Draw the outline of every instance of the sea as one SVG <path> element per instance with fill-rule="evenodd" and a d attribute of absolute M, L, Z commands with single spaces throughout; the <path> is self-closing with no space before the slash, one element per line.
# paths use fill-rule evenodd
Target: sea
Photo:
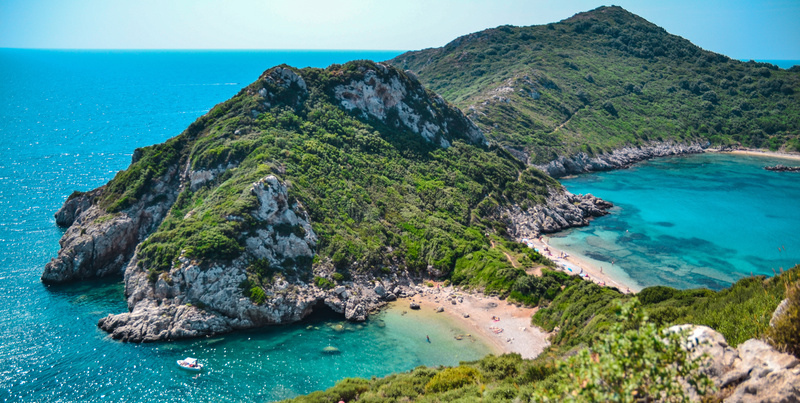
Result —
<path fill-rule="evenodd" d="M 627 169 L 581 175 L 560 181 L 572 193 L 589 193 L 615 204 L 608 215 L 593 220 L 589 226 L 571 229 L 548 237 L 551 244 L 600 267 L 606 272 L 632 285 L 631 289 L 636 290 L 649 286 L 664 285 L 680 288 L 705 288 L 719 290 L 746 276 L 755 275 L 773 276 L 800 263 L 800 203 L 800 172 L 769 172 L 763 167 L 780 164 L 791 166 L 800 165 L 800 161 L 781 158 L 717 153 L 707 153 L 655 159 L 637 164 Z"/>
<path fill-rule="evenodd" d="M 178 134 L 216 104 L 227 100 L 267 69 L 278 64 L 321 67 L 356 59 L 388 60 L 401 52 L 389 51 L 68 51 L 0 49 L 0 402 L 273 401 L 328 388 L 345 377 L 379 377 L 421 366 L 454 365 L 490 354 L 490 347 L 469 337 L 454 338 L 465 332 L 455 322 L 396 306 L 361 324 L 342 322 L 342 317 L 321 312 L 301 324 L 259 329 L 210 338 L 168 343 L 136 344 L 113 341 L 95 325 L 101 317 L 126 311 L 122 279 L 83 282 L 49 287 L 39 282 L 44 265 L 57 254 L 63 231 L 56 226 L 53 215 L 73 190 L 89 190 L 102 185 L 129 165 L 134 148 L 155 144 Z M 188 356 L 196 357 L 206 366 L 199 375 L 180 369 L 175 362 Z M 325 347 L 334 347 L 338 353 L 324 353 Z"/>
<path fill-rule="evenodd" d="M 489 346 L 463 335 L 464 330 L 447 318 L 412 312 L 397 304 L 362 325 L 342 322 L 341 317 L 321 311 L 301 324 L 266 328 L 201 339 L 166 343 L 136 344 L 113 341 L 95 326 L 99 318 L 126 310 L 122 281 L 117 278 L 46 287 L 39 280 L 44 265 L 57 254 L 62 233 L 52 216 L 72 191 L 96 189 L 129 165 L 134 148 L 155 144 L 176 135 L 216 104 L 225 101 L 267 69 L 278 64 L 321 67 L 356 59 L 388 60 L 402 52 L 394 51 L 81 51 L 0 49 L 0 402 L 273 401 L 327 388 L 346 377 L 378 377 L 424 365 L 453 365 L 489 354 Z M 595 250 L 597 261 L 616 259 L 615 265 L 642 284 L 662 284 L 684 287 L 697 285 L 719 288 L 750 272 L 766 274 L 797 261 L 797 176 L 772 174 L 760 169 L 765 162 L 747 157 L 698 156 L 647 162 L 632 169 L 570 179 L 564 182 L 574 192 L 591 192 L 617 204 L 611 215 L 595 220 L 590 227 L 563 234 L 564 243 L 578 251 L 602 244 L 609 248 Z M 199 375 L 179 369 L 175 361 L 188 356 L 197 357 L 206 366 Z M 694 220 L 703 218 L 728 224 L 713 231 Z M 670 256 L 689 257 L 694 266 L 657 259 Z M 654 166 L 649 182 L 633 179 Z M 700 212 L 690 212 L 689 207 L 708 202 Z M 720 231 L 736 237 L 735 243 L 721 237 Z M 686 177 L 700 177 L 699 184 L 690 185 Z M 335 347 L 337 353 L 324 353 L 325 347 Z"/>

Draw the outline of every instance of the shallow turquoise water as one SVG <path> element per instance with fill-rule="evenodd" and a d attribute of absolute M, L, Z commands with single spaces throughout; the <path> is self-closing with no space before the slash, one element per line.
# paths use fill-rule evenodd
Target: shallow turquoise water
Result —
<path fill-rule="evenodd" d="M 46 287 L 39 280 L 43 267 L 56 254 L 62 231 L 55 226 L 53 214 L 73 190 L 88 190 L 102 185 L 128 165 L 134 148 L 159 143 L 175 135 L 216 104 L 230 98 L 267 68 L 280 64 L 321 67 L 354 59 L 387 60 L 400 52 L 305 52 L 301 51 L 229 52 L 49 51 L 0 49 L 0 401 L 51 402 L 97 401 L 108 402 L 149 401 L 269 401 L 323 389 L 348 376 L 379 376 L 423 365 L 457 364 L 459 360 L 477 359 L 489 352 L 484 345 L 454 341 L 449 324 L 389 313 L 362 326 L 347 325 L 341 333 L 330 327 L 340 321 L 334 317 L 319 317 L 310 331 L 303 325 L 271 328 L 194 341 L 138 345 L 112 341 L 95 326 L 99 318 L 126 310 L 121 281 L 83 283 Z M 198 378 L 179 369 L 174 361 L 192 355 L 199 357 L 208 369 Z M 320 350 L 329 345 L 339 347 L 341 355 L 323 355 Z M 425 332 L 429 333 L 434 344 L 425 342 Z"/>
<path fill-rule="evenodd" d="M 615 203 L 610 215 L 595 220 L 587 227 L 570 230 L 553 236 L 551 241 L 553 245 L 593 260 L 607 270 L 620 270 L 641 287 L 656 285 L 667 285 L 680 288 L 703 287 L 720 289 L 751 273 L 769 275 L 800 263 L 800 174 L 772 172 L 762 169 L 766 165 L 800 165 L 800 161 L 795 161 L 757 156 L 745 156 L 725 154 L 702 154 L 658 159 L 638 164 L 629 169 L 583 175 L 563 180 L 563 184 L 573 193 L 589 193 Z"/>

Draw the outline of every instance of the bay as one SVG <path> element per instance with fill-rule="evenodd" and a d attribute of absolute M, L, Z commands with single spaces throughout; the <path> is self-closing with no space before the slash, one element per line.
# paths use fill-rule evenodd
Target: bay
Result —
<path fill-rule="evenodd" d="M 798 165 L 798 161 L 770 157 L 707 153 L 657 159 L 637 164 L 629 169 L 588 174 L 562 180 L 562 184 L 573 193 L 589 193 L 616 204 L 609 215 L 593 220 L 588 227 L 572 229 L 555 235 L 550 239 L 553 245 L 589 260 L 606 269 L 620 270 L 636 283 L 634 288 L 661 285 L 683 288 L 705 287 L 717 290 L 728 286 L 740 278 L 753 274 L 771 276 L 800 262 L 800 211 L 797 207 L 800 199 L 800 174 L 789 172 L 773 172 L 762 169 L 767 165 Z"/>
<path fill-rule="evenodd" d="M 396 51 L 63 51 L 0 49 L 0 341 L 0 401 L 70 402 L 77 401 L 272 401 L 330 387 L 341 378 L 381 376 L 423 365 L 455 365 L 461 360 L 474 360 L 490 352 L 484 344 L 458 342 L 451 336 L 459 331 L 452 322 L 404 315 L 395 308 L 360 326 L 341 322 L 341 318 L 324 312 L 302 324 L 261 329 L 206 339 L 170 343 L 130 344 L 113 341 L 95 326 L 99 318 L 126 310 L 122 279 L 47 286 L 39 281 L 43 267 L 57 252 L 62 230 L 55 225 L 53 214 L 72 191 L 97 188 L 128 166 L 134 149 L 164 141 L 180 132 L 216 104 L 225 101 L 272 66 L 284 63 L 298 67 L 322 67 L 355 59 L 386 60 L 400 53 Z M 174 362 L 187 356 L 197 356 L 207 367 L 199 377 L 180 370 Z M 337 347 L 341 353 L 330 355 L 321 352 L 327 346 Z M 431 345 L 424 340 L 427 333 L 437 342 Z"/>

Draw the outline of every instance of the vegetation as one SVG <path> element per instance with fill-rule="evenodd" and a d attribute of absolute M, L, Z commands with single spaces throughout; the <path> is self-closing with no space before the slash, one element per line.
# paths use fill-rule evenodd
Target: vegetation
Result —
<path fill-rule="evenodd" d="M 546 163 L 558 156 L 584 152 L 596 155 L 624 146 L 659 141 L 693 142 L 800 151 L 800 77 L 796 69 L 784 70 L 768 63 L 742 62 L 702 49 L 619 7 L 601 7 L 557 23 L 525 27 L 503 26 L 463 36 L 442 47 L 408 52 L 389 61 L 399 67 L 414 71 L 422 82 L 469 114 L 491 139 L 505 146 L 524 151 L 534 163 Z"/>
<path fill-rule="evenodd" d="M 800 277 L 800 265 L 771 278 L 760 276 L 750 277 L 740 280 L 730 287 L 717 292 L 706 289 L 680 290 L 661 286 L 645 288 L 637 295 L 644 311 L 654 325 L 662 327 L 678 324 L 689 323 L 708 326 L 720 332 L 731 346 L 735 346 L 751 338 L 761 338 L 767 336 L 771 315 L 786 294 L 788 285 L 797 284 Z M 600 335 L 614 327 L 617 323 L 616 306 L 630 297 L 611 289 L 600 287 L 588 282 L 580 282 L 566 289 L 553 300 L 552 304 L 538 311 L 533 318 L 533 323 L 551 331 L 558 327 L 559 331 L 551 340 L 555 348 L 551 353 L 564 352 L 581 345 L 591 345 Z"/>
<path fill-rule="evenodd" d="M 712 388 L 711 380 L 699 370 L 703 364 L 702 358 L 692 359 L 679 343 L 685 335 L 677 333 L 666 334 L 647 321 L 635 300 L 621 308 L 617 306 L 618 322 L 590 348 L 586 348 L 570 358 L 555 360 L 544 358 L 523 361 L 517 353 L 498 357 L 491 355 L 475 362 L 462 363 L 456 367 L 435 369 L 419 367 L 407 373 L 391 375 L 382 379 L 362 380 L 348 379 L 325 391 L 312 393 L 291 400 L 298 403 L 350 401 L 375 402 L 423 401 L 427 402 L 456 401 L 460 402 L 557 401 L 687 401 L 687 395 L 678 380 L 684 380 L 695 388 L 699 396 L 705 396 Z"/>
<path fill-rule="evenodd" d="M 495 252 L 486 234 L 503 234 L 497 239 L 503 251 L 517 256 L 520 271 L 548 263 L 541 255 L 504 240 L 505 228 L 497 208 L 513 203 L 528 208 L 544 201 L 549 189 L 560 186 L 552 179 L 518 161 L 502 148 L 468 143 L 455 129 L 448 148 L 442 148 L 397 124 L 400 118 L 389 114 L 385 120 L 365 118 L 359 110 L 345 111 L 335 98 L 334 87 L 363 79 L 369 70 L 403 82 L 419 96 L 414 107 L 424 111 L 435 107 L 451 126 L 466 125 L 467 120 L 455 108 L 435 100 L 435 96 L 398 70 L 385 69 L 365 60 L 325 68 L 289 69 L 304 78 L 306 90 L 296 83 L 281 84 L 272 79 L 269 71 L 230 100 L 218 105 L 180 135 L 163 144 L 137 150 L 131 168 L 118 174 L 106 187 L 101 203 L 111 213 L 148 200 L 157 184 L 174 180 L 187 165 L 196 171 L 209 170 L 214 179 L 182 190 L 163 222 L 138 248 L 138 265 L 149 272 L 153 282 L 182 256 L 199 262 L 230 261 L 243 255 L 246 239 L 265 225 L 252 217 L 258 199 L 248 191 L 253 182 L 272 174 L 288 185 L 290 201 L 306 209 L 318 240 L 315 262 L 332 262 L 337 272 L 333 282 L 349 278 L 351 270 L 384 272 L 379 269 L 398 266 L 420 274 L 431 272 L 449 279 L 461 258 L 474 253 L 485 258 L 492 268 L 509 264 L 505 254 Z M 269 297 L 252 290 L 269 284 L 276 273 L 317 283 L 326 289 L 335 284 L 329 279 L 312 279 L 312 261 L 287 259 L 283 267 L 271 267 L 263 262 L 250 262 L 248 279 L 241 290 L 259 304 Z M 279 226 L 268 230 L 284 234 L 306 235 L 302 227 Z M 507 295 L 520 273 L 517 269 L 498 291 Z"/>
<path fill-rule="evenodd" d="M 790 285 L 787 281 L 786 285 L 787 289 L 787 304 L 784 309 L 782 315 L 777 318 L 767 332 L 767 336 L 770 343 L 779 349 L 800 358 L 800 283 L 795 283 Z"/>

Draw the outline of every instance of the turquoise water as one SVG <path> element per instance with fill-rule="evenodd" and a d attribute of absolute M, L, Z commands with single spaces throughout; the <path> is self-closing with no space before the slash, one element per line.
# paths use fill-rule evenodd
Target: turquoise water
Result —
<path fill-rule="evenodd" d="M 338 332 L 331 327 L 339 323 L 338 317 L 318 317 L 310 331 L 303 325 L 272 328 L 195 341 L 139 345 L 114 342 L 95 326 L 99 318 L 126 310 L 121 281 L 83 283 L 46 287 L 39 280 L 44 264 L 56 255 L 62 231 L 55 226 L 53 214 L 73 190 L 89 190 L 105 183 L 118 171 L 128 166 L 134 148 L 159 143 L 175 135 L 216 104 L 230 98 L 269 67 L 279 64 L 320 67 L 362 58 L 385 60 L 400 52 L 221 52 L 49 51 L 0 49 L 0 341 L 0 401 L 52 402 L 95 401 L 269 401 L 325 388 L 347 376 L 380 376 L 422 365 L 455 364 L 460 360 L 476 359 L 488 353 L 486 346 L 452 339 L 452 325 L 391 312 L 362 326 L 345 325 L 346 329 Z M 174 362 L 187 356 L 198 356 L 208 367 L 198 379 L 180 370 Z M 320 350 L 329 345 L 340 348 L 340 355 L 323 355 Z M 426 343 L 424 333 L 429 333 L 434 343 Z"/>
<path fill-rule="evenodd" d="M 561 181 L 572 193 L 589 193 L 614 203 L 615 207 L 608 216 L 596 219 L 587 227 L 570 230 L 553 236 L 551 244 L 593 261 L 604 268 L 633 281 L 636 289 L 654 285 L 667 285 L 680 288 L 704 287 L 720 289 L 751 273 L 772 276 L 775 272 L 792 267 L 800 261 L 800 174 L 772 172 L 762 169 L 766 165 L 800 165 L 800 161 L 764 157 L 723 154 L 704 154 L 658 159 L 638 164 L 630 169 L 583 175 Z"/>

